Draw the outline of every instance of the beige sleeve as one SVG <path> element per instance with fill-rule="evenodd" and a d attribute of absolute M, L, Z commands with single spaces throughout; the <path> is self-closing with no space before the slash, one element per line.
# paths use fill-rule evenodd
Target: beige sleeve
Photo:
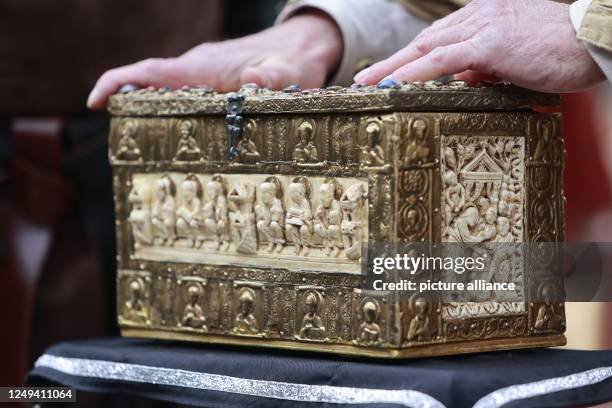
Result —
<path fill-rule="evenodd" d="M 584 42 L 587 49 L 595 61 L 600 67 L 610 82 L 612 79 L 612 0 L 579 0 L 570 5 L 570 17 L 573 25 L 577 32 L 577 36 Z M 607 3 L 607 11 L 602 13 L 606 8 L 602 3 Z"/>
<path fill-rule="evenodd" d="M 277 24 L 283 22 L 302 9 L 310 7 L 318 9 L 330 15 L 338 25 L 343 37 L 344 48 L 343 56 L 339 67 L 329 85 L 340 85 L 347 86 L 351 84 L 353 76 L 362 69 L 391 55 L 408 44 L 421 30 L 428 26 L 428 23 L 412 15 L 399 3 L 388 0 L 300 0 L 289 2 L 281 12 L 277 20 Z"/>

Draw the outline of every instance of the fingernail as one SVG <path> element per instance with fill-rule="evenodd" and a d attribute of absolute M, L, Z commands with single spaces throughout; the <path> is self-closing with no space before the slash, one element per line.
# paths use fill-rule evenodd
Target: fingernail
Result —
<path fill-rule="evenodd" d="M 87 99 L 87 106 L 90 108 L 92 108 L 94 100 L 96 99 L 97 95 L 97 88 L 94 88 L 90 93 Z"/>
<path fill-rule="evenodd" d="M 377 85 L 378 88 L 381 89 L 400 88 L 400 84 L 389 75 L 381 80 Z"/>
<path fill-rule="evenodd" d="M 366 77 L 371 70 L 371 67 L 368 67 L 356 74 L 353 79 L 355 82 L 356 83 L 360 83 L 361 80 Z"/>

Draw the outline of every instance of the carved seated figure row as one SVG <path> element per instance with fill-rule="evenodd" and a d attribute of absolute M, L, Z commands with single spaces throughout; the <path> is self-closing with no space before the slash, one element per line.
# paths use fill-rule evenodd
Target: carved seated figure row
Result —
<path fill-rule="evenodd" d="M 317 163 L 321 161 L 320 155 L 314 142 L 315 127 L 311 121 L 303 121 L 295 130 L 296 143 L 292 153 L 292 161 L 298 165 L 307 165 Z M 183 120 L 178 125 L 178 139 L 176 143 L 176 150 L 173 160 L 179 162 L 189 162 L 198 161 L 203 158 L 203 153 L 196 138 L 194 125 L 191 120 Z M 376 167 L 385 165 L 385 151 L 380 145 L 380 141 L 382 129 L 380 123 L 376 121 L 369 121 L 366 126 L 367 143 L 361 147 L 360 157 L 362 165 L 366 167 Z M 138 126 L 136 122 L 129 121 L 123 126 L 115 151 L 114 158 L 123 161 L 142 161 L 142 153 L 136 140 Z M 256 122 L 252 118 L 246 122 L 244 131 L 239 143 L 237 162 L 244 164 L 257 164 L 260 160 L 260 155 L 257 146 L 253 140 L 258 132 Z"/>
<path fill-rule="evenodd" d="M 283 186 L 279 177 L 271 176 L 266 178 L 257 191 L 254 183 L 242 180 L 237 182 L 228 190 L 223 176 L 215 175 L 203 187 L 198 177 L 190 173 L 181 183 L 181 204 L 177 206 L 177 188 L 171 177 L 166 175 L 155 181 L 155 191 L 152 208 L 149 212 L 147 187 L 134 185 L 129 198 L 132 208 L 129 218 L 136 246 L 147 245 L 173 246 L 178 238 L 187 240 L 191 247 L 201 248 L 206 240 L 211 239 L 215 241 L 214 250 L 228 250 L 232 243 L 236 252 L 244 254 L 256 254 L 259 248 L 265 248 L 267 252 L 282 252 L 287 243 L 292 243 L 296 255 L 306 256 L 312 247 L 319 247 L 327 256 L 336 257 L 343 251 L 347 259 L 358 260 L 361 255 L 361 243 L 364 236 L 367 189 L 364 183 L 357 182 L 343 191 L 343 187 L 335 178 L 326 178 L 319 188 L 319 204 L 313 213 L 311 201 L 311 182 L 305 177 L 294 177 L 287 187 L 288 206 L 285 210 L 283 198 Z M 260 200 L 256 204 L 256 192 Z"/>
<path fill-rule="evenodd" d="M 326 340 L 327 334 L 321 311 L 323 298 L 318 290 L 308 290 L 302 295 L 300 308 L 303 314 L 297 334 L 298 338 L 320 341 Z M 236 312 L 230 334 L 261 336 L 262 330 L 255 313 L 257 295 L 251 287 L 241 287 L 237 292 Z M 179 326 L 208 333 L 208 320 L 202 305 L 206 304 L 203 287 L 197 283 L 191 283 L 185 286 L 185 303 L 178 317 Z M 435 335 L 435 330 L 429 316 L 431 306 L 426 297 L 420 294 L 414 294 L 410 300 L 410 319 L 406 326 L 405 340 L 409 342 L 431 340 Z M 384 342 L 380 325 L 381 321 L 381 309 L 378 301 L 371 298 L 365 298 L 359 308 L 358 319 L 359 323 L 354 343 L 369 346 Z M 149 310 L 142 300 L 145 284 L 139 278 L 128 282 L 127 296 L 122 313 L 122 319 L 140 324 L 147 323 Z M 538 310 L 538 317 L 535 327 L 539 329 L 547 328 L 546 313 L 553 308 L 549 288 L 549 292 L 543 292 L 547 302 Z"/>

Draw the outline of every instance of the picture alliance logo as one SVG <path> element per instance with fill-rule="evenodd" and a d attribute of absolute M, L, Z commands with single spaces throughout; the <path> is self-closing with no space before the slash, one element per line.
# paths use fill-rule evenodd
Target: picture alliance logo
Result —
<path fill-rule="evenodd" d="M 373 258 L 372 273 L 379 275 L 387 271 L 395 270 L 406 271 L 412 274 L 422 271 L 444 270 L 449 271 L 453 271 L 458 274 L 462 274 L 468 271 L 483 271 L 486 266 L 486 260 L 488 256 L 485 252 L 482 256 L 476 257 L 454 257 L 426 256 L 423 254 L 417 257 L 406 254 L 398 254 L 394 257 L 379 257 Z"/>

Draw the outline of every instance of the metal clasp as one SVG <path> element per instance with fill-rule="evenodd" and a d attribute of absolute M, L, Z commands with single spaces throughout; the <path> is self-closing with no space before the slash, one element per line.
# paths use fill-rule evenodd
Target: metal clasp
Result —
<path fill-rule="evenodd" d="M 227 101 L 226 127 L 228 134 L 228 160 L 233 161 L 240 156 L 240 143 L 243 133 L 244 120 L 242 116 L 243 106 L 245 98 L 243 94 L 233 94 L 228 96 Z"/>

